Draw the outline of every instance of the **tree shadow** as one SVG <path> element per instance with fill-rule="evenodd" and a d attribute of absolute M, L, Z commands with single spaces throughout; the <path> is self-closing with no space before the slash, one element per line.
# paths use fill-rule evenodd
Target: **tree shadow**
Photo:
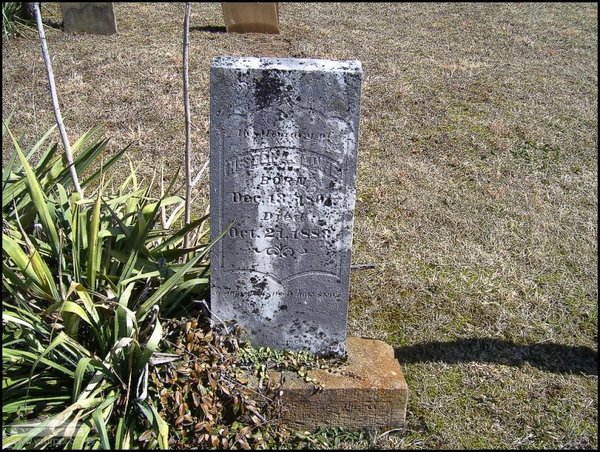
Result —
<path fill-rule="evenodd" d="M 192 26 L 190 27 L 190 31 L 198 31 L 214 33 L 226 33 L 226 27 L 224 26 L 220 26 L 209 25 L 205 26 Z"/>
<path fill-rule="evenodd" d="M 487 338 L 474 338 L 447 342 L 431 342 L 394 348 L 395 358 L 404 363 L 434 362 L 438 361 L 448 363 L 471 362 L 486 362 L 520 367 L 527 364 L 552 373 L 579 373 L 589 375 L 598 375 L 598 352 L 589 347 L 581 346 L 570 346 L 553 343 L 527 344 L 516 344 L 510 341 Z"/>

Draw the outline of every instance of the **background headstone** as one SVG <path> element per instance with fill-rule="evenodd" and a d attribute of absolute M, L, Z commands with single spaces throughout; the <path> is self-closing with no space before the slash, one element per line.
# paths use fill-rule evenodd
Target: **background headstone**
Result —
<path fill-rule="evenodd" d="M 116 21 L 112 2 L 93 2 L 89 3 L 77 2 L 72 3 L 60 3 L 64 27 L 64 32 L 77 33 L 85 32 L 93 34 L 110 35 L 117 32 L 116 25 Z"/>
<path fill-rule="evenodd" d="M 263 33 L 276 34 L 280 33 L 279 22 L 278 2 L 223 2 L 222 7 L 224 20 L 227 32 L 250 33 Z"/>
<path fill-rule="evenodd" d="M 324 355 L 343 355 L 346 334 L 358 141 L 362 68 L 358 61 L 222 57 L 213 59 L 211 70 L 211 227 L 213 238 L 232 226 L 213 249 L 211 259 L 211 309 L 222 320 L 234 319 L 245 327 L 254 345 L 295 350 L 305 350 Z"/>

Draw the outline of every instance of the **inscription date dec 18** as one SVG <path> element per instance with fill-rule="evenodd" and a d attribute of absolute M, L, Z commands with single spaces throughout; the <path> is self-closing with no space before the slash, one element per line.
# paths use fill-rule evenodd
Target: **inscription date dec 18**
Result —
<path fill-rule="evenodd" d="M 331 207 L 333 203 L 331 195 L 319 194 L 285 193 L 272 193 L 268 195 L 253 194 L 249 194 L 237 192 L 231 192 L 228 200 L 234 204 L 259 204 L 282 205 L 289 205 L 299 207 L 309 205 L 320 205 L 328 207 Z"/>

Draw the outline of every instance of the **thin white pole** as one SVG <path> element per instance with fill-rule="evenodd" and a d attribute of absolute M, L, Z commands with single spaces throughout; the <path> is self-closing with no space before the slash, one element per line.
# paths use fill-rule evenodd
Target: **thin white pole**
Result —
<path fill-rule="evenodd" d="M 190 113 L 189 90 L 189 79 L 188 75 L 189 67 L 189 23 L 191 11 L 191 3 L 186 1 L 185 6 L 184 20 L 183 41 L 183 84 L 185 108 L 185 153 L 186 191 L 185 220 L 186 224 L 190 224 L 191 220 L 191 192 L 192 188 L 191 173 L 191 126 Z M 184 240 L 184 248 L 188 248 L 189 244 L 189 235 L 186 234 Z"/>
<path fill-rule="evenodd" d="M 74 186 L 83 200 L 84 195 L 80 185 L 74 164 L 68 137 L 64 126 L 57 96 L 52 67 L 43 27 L 39 3 L 35 2 L 33 4 L 38 33 L 41 42 L 42 52 L 46 67 L 52 104 L 56 122 L 58 126 L 61 137 Z"/>

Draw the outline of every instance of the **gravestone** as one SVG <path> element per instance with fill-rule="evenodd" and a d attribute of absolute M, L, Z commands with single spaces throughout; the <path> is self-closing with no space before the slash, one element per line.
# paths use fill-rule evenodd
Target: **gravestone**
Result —
<path fill-rule="evenodd" d="M 211 67 L 211 124 L 210 128 L 211 166 L 211 229 L 213 239 L 226 232 L 211 251 L 211 310 L 221 321 L 236 320 L 245 328 L 253 345 L 292 350 L 305 350 L 322 355 L 343 355 L 345 350 L 354 210 L 362 70 L 360 62 L 330 60 L 220 57 L 213 59 Z"/>
<path fill-rule="evenodd" d="M 263 33 L 276 34 L 280 33 L 279 21 L 278 2 L 223 2 L 222 5 L 224 20 L 227 32 L 250 33 Z"/>
<path fill-rule="evenodd" d="M 116 21 L 112 2 L 75 2 L 71 3 L 60 3 L 63 20 L 64 31 L 72 33 L 82 33 L 82 32 L 94 34 L 107 35 L 115 34 L 117 32 L 116 25 Z"/>

